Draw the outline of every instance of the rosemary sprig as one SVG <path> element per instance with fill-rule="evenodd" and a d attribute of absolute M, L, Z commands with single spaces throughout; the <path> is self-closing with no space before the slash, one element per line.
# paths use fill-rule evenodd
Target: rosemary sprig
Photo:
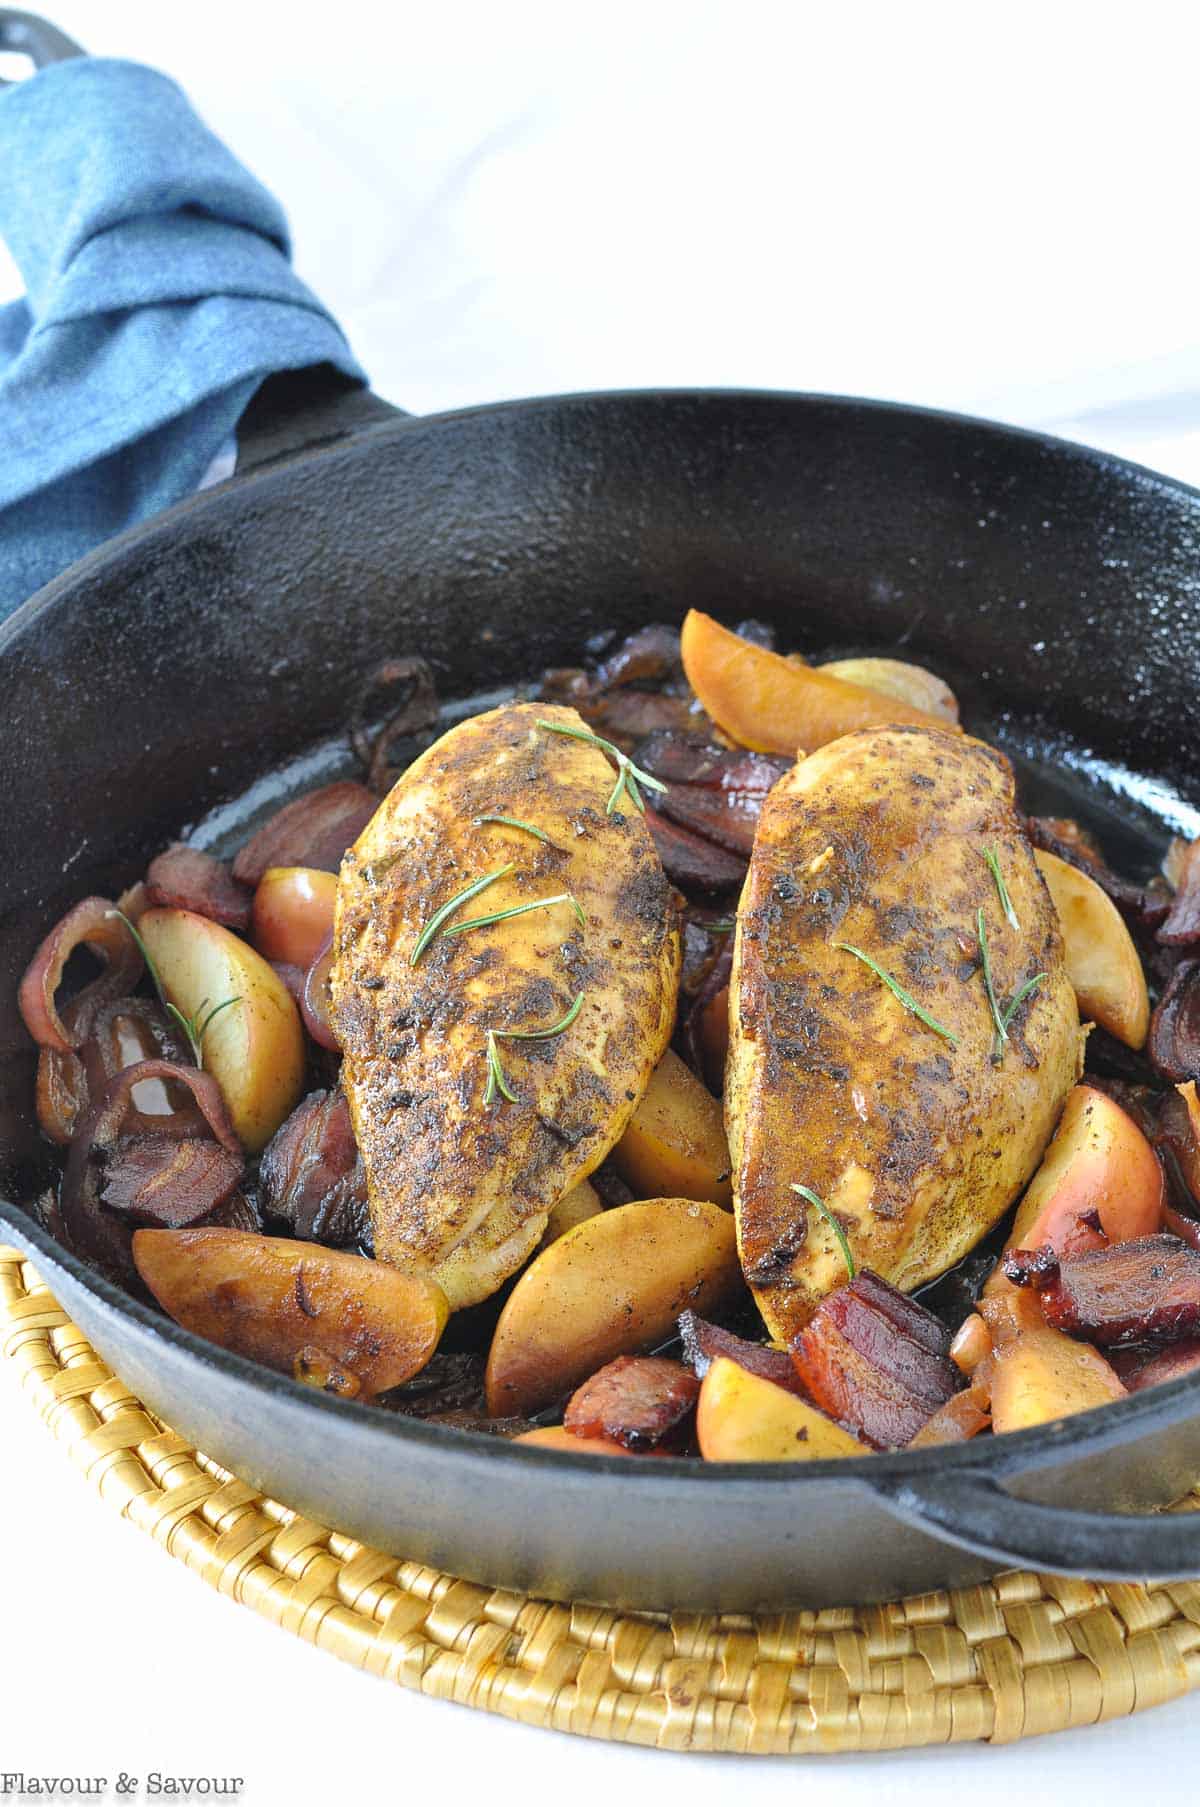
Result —
<path fill-rule="evenodd" d="M 990 871 L 994 880 L 1003 912 L 1010 926 L 1019 930 L 1020 924 L 1017 916 L 1001 870 L 997 853 L 993 846 L 985 849 L 982 856 Z"/>
<path fill-rule="evenodd" d="M 737 922 L 736 917 L 728 917 L 709 922 L 701 925 L 709 934 L 721 934 L 732 933 L 736 930 Z"/>
<path fill-rule="evenodd" d="M 550 845 L 550 837 L 536 826 L 523 820 L 505 814 L 491 813 L 473 817 L 473 826 L 489 824 L 502 824 L 526 832 L 545 844 Z"/>
<path fill-rule="evenodd" d="M 585 729 L 537 718 L 536 725 L 550 732 L 573 738 L 594 746 L 604 752 L 616 762 L 618 774 L 616 782 L 607 802 L 606 813 L 613 814 L 623 794 L 627 794 L 638 812 L 645 811 L 639 784 L 664 794 L 668 787 L 637 766 L 627 755 L 612 742 Z"/>
<path fill-rule="evenodd" d="M 491 1105 L 498 1094 L 510 1102 L 520 1102 L 519 1096 L 508 1087 L 500 1061 L 495 1030 L 488 1029 L 486 1039 L 486 1055 L 488 1067 L 488 1081 L 484 1096 L 484 1105 Z"/>
<path fill-rule="evenodd" d="M 810 1187 L 792 1183 L 790 1189 L 816 1208 L 832 1229 L 840 1245 L 842 1254 L 847 1267 L 849 1280 L 853 1281 L 856 1277 L 857 1269 L 847 1236 L 836 1216 L 826 1203 Z"/>
<path fill-rule="evenodd" d="M 586 916 L 581 906 L 571 893 L 561 893 L 545 899 L 528 901 L 512 907 L 454 924 L 443 931 L 444 939 L 533 911 L 547 908 L 562 903 L 570 904 L 581 926 L 586 926 Z"/>
<path fill-rule="evenodd" d="M 410 953 L 410 966 L 415 967 L 425 950 L 436 937 L 445 921 L 463 904 L 476 896 L 499 879 L 506 876 L 514 870 L 515 862 L 508 862 L 503 866 L 475 881 L 442 905 L 434 914 L 422 930 Z"/>
<path fill-rule="evenodd" d="M 156 965 L 143 938 L 134 923 L 119 909 L 113 908 L 106 915 L 122 920 L 138 947 L 164 1012 L 173 1019 L 184 1035 L 190 1047 L 195 1065 L 203 1070 L 203 1038 L 215 1017 L 224 1010 L 241 1001 L 240 995 L 225 999 L 203 1015 L 209 1000 L 205 997 L 191 1017 L 185 1016 L 168 997 Z"/>
<path fill-rule="evenodd" d="M 887 987 L 902 1005 L 933 1031 L 956 1048 L 958 1040 L 957 1035 L 940 1022 L 922 1007 L 900 983 L 896 978 L 861 949 L 851 944 L 835 943 L 836 948 L 850 953 L 870 969 Z"/>
<path fill-rule="evenodd" d="M 1008 1039 L 1007 1025 L 1001 1013 L 995 992 L 991 968 L 990 954 L 983 908 L 977 910 L 977 933 L 981 956 L 983 980 L 995 1030 L 995 1040 L 992 1053 L 992 1064 L 999 1064 L 1003 1057 L 1003 1047 Z"/>
<path fill-rule="evenodd" d="M 498 1043 L 502 1039 L 518 1039 L 537 1040 L 548 1039 L 564 1032 L 576 1019 L 582 1007 L 585 994 L 581 992 L 558 1021 L 546 1028 L 533 1030 L 508 1030 L 488 1029 L 486 1036 L 486 1056 L 488 1068 L 488 1081 L 484 1096 L 484 1105 L 491 1105 L 498 1094 L 509 1102 L 520 1103 L 520 1096 L 512 1091 L 507 1084 L 500 1059 Z"/>
<path fill-rule="evenodd" d="M 1029 995 L 1049 976 L 1043 971 L 1025 982 L 1015 995 L 1011 1002 L 1002 1014 L 1002 1019 L 1006 1032 L 1020 1006 Z"/>

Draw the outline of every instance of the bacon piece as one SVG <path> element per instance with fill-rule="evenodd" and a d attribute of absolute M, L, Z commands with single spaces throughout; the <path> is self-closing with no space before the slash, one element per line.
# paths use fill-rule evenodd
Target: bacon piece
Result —
<path fill-rule="evenodd" d="M 1146 1051 L 1155 1070 L 1164 1078 L 1176 1083 L 1200 1078 L 1200 960 L 1185 960 L 1174 969 L 1152 1014 Z"/>
<path fill-rule="evenodd" d="M 1165 889 L 1138 885 L 1125 880 L 1111 870 L 1094 842 L 1072 819 L 1029 817 L 1028 831 L 1034 846 L 1052 853 L 1090 876 L 1113 902 L 1131 927 L 1148 931 L 1156 930 L 1166 919 L 1171 908 L 1171 900 Z"/>
<path fill-rule="evenodd" d="M 228 1221 L 217 1214 L 236 1194 L 242 1179 L 242 1162 L 212 1140 L 179 1140 L 165 1136 L 150 1136 L 122 1143 L 106 1163 L 99 1196 L 103 1204 L 122 1213 L 138 1226 L 181 1228 Z"/>
<path fill-rule="evenodd" d="M 572 1394 L 564 1415 L 564 1427 L 578 1437 L 608 1437 L 630 1450 L 653 1449 L 692 1412 L 699 1394 L 699 1380 L 683 1363 L 660 1357 L 621 1356 L 605 1365 Z"/>
<path fill-rule="evenodd" d="M 1185 849 L 1178 863 L 1178 880 L 1177 889 L 1168 914 L 1158 930 L 1157 937 L 1161 944 L 1173 947 L 1194 947 L 1200 943 L 1200 840 L 1196 840 Z"/>
<path fill-rule="evenodd" d="M 682 889 L 721 892 L 741 887 L 745 880 L 747 861 L 686 828 L 670 821 L 656 809 L 646 803 L 645 818 L 667 877 Z"/>
<path fill-rule="evenodd" d="M 679 1319 L 679 1329 L 685 1357 L 698 1379 L 703 1379 L 712 1361 L 726 1356 L 748 1371 L 768 1380 L 801 1397 L 805 1396 L 805 1390 L 791 1359 L 786 1352 L 746 1340 L 723 1328 L 701 1318 L 691 1311 L 685 1311 Z"/>
<path fill-rule="evenodd" d="M 963 1388 L 963 1377 L 948 1355 L 950 1337 L 940 1320 L 866 1268 L 851 1283 L 823 1299 L 809 1323 L 792 1342 L 792 1359 L 813 1403 L 879 1449 L 908 1444 L 937 1409 Z"/>
<path fill-rule="evenodd" d="M 1130 1392 L 1136 1392 L 1155 1385 L 1162 1384 L 1200 1370 L 1200 1338 L 1192 1337 L 1175 1342 L 1144 1360 L 1129 1374 L 1120 1375 Z"/>
<path fill-rule="evenodd" d="M 1051 1327 L 1106 1347 L 1130 1343 L 1175 1341 L 1200 1331 L 1200 1254 L 1176 1237 L 1160 1233 L 1060 1260 L 1057 1277 L 1039 1291 L 1044 1319 Z"/>
<path fill-rule="evenodd" d="M 366 1178 L 354 1137 L 347 1101 L 341 1091 L 314 1091 L 301 1102 L 277 1132 L 263 1156 L 260 1172 L 260 1200 L 265 1216 L 287 1225 L 293 1236 L 338 1247 L 360 1244 L 367 1233 L 368 1219 Z"/>
<path fill-rule="evenodd" d="M 683 677 L 679 630 L 661 623 L 651 623 L 625 638 L 597 667 L 593 681 L 595 688 L 605 690 L 632 685 L 682 685 Z"/>
<path fill-rule="evenodd" d="M 237 853 L 231 866 L 234 880 L 255 888 L 268 868 L 275 866 L 301 866 L 337 872 L 344 852 L 358 836 L 377 809 L 377 799 L 365 785 L 342 780 L 295 799 L 272 816 Z"/>
<path fill-rule="evenodd" d="M 235 930 L 246 931 L 250 921 L 252 900 L 250 892 L 235 880 L 221 861 L 202 851 L 182 843 L 174 843 L 152 861 L 147 869 L 146 882 L 149 903 L 153 906 L 186 909 Z"/>
<path fill-rule="evenodd" d="M 40 1045 L 65 1053 L 79 1046 L 86 1030 L 69 1031 L 57 1011 L 55 998 L 68 958 L 82 945 L 103 962 L 105 969 L 75 1000 L 85 997 L 97 1004 L 133 990 L 143 970 L 143 959 L 131 933 L 115 912 L 115 904 L 103 897 L 89 897 L 78 904 L 57 923 L 39 946 L 22 979 L 18 994 L 19 1011 L 30 1035 Z"/>
<path fill-rule="evenodd" d="M 749 858 L 764 797 L 790 768 L 790 762 L 745 750 L 721 748 L 697 736 L 659 732 L 651 735 L 635 749 L 635 763 L 669 786 L 659 802 L 659 810 L 674 822 Z"/>

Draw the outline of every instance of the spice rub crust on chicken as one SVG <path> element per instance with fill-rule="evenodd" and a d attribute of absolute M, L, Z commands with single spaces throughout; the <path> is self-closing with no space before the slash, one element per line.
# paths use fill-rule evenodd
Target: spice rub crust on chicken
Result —
<path fill-rule="evenodd" d="M 1055 911 L 1015 808 L 1012 769 L 1001 753 L 961 735 L 913 726 L 852 732 L 802 759 L 766 798 L 741 903 L 731 982 L 731 1036 L 725 1095 L 742 1266 L 772 1334 L 787 1340 L 803 1326 L 823 1296 L 846 1280 L 846 1264 L 832 1225 L 791 1187 L 806 1185 L 827 1205 L 846 1234 L 855 1260 L 908 1291 L 954 1264 L 994 1225 L 1030 1179 L 1082 1064 L 1082 1038 Z M 1007 1041 L 999 1043 L 983 974 L 978 919 L 981 910 L 995 998 L 1002 1016 L 1029 980 L 1043 975 L 1011 1015 Z M 939 1034 L 904 1005 L 870 965 L 838 944 L 849 944 L 876 962 L 948 1033 Z M 1010 925 L 987 853 L 993 852 L 1019 927 Z"/>
<path fill-rule="evenodd" d="M 488 1297 L 536 1248 L 555 1202 L 596 1167 L 618 1139 L 667 1044 L 673 1024 L 680 955 L 676 905 L 643 816 L 624 793 L 608 812 L 616 774 L 600 748 L 538 725 L 542 720 L 588 734 L 582 718 L 569 707 L 512 704 L 468 720 L 450 730 L 401 777 L 343 860 L 338 887 L 331 986 L 333 1028 L 344 1053 L 343 1083 L 366 1172 L 376 1258 L 436 1277 L 457 1309 Z M 413 947 L 436 913 L 467 886 L 508 864 L 513 868 L 454 910 L 413 965 Z M 459 933 L 447 933 L 470 920 L 565 893 L 570 899 Z M 557 1032 L 538 1039 L 506 1038 L 555 1028 L 582 997 L 577 1014 Z M 513 817 L 526 827 L 478 819 L 497 815 Z M 496 1066 L 514 1102 L 495 1086 Z"/>

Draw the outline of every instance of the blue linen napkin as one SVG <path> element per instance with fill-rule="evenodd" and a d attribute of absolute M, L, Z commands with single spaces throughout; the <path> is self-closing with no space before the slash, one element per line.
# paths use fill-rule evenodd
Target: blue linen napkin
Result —
<path fill-rule="evenodd" d="M 328 362 L 354 381 L 366 380 L 335 321 L 291 270 L 287 222 L 277 202 L 201 122 L 177 85 L 155 70 L 119 60 L 82 57 L 52 66 L 0 92 L 0 228 L 27 285 L 25 298 L 0 309 L 0 619 L 65 566 L 113 534 L 193 492 L 259 385 L 270 374 Z"/>

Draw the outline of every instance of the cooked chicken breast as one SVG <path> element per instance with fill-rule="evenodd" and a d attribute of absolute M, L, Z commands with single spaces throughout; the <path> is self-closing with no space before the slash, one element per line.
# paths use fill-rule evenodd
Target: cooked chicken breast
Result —
<path fill-rule="evenodd" d="M 974 740 L 934 729 L 897 727 L 850 733 L 798 762 L 764 803 L 740 910 L 731 984 L 731 1035 L 725 1104 L 742 1265 L 772 1334 L 786 1340 L 804 1325 L 822 1296 L 846 1280 L 846 1264 L 833 1228 L 792 1186 L 809 1187 L 836 1216 L 856 1260 L 908 1291 L 960 1260 L 1010 1206 L 1034 1171 L 1082 1063 L 1082 1038 L 1054 910 L 1015 809 L 1012 770 L 1003 755 Z M 1017 1007 L 1000 1053 L 981 964 L 977 917 L 981 908 L 997 1005 L 1002 1014 L 1034 975 L 1045 976 Z M 839 943 L 856 947 L 891 975 L 953 1040 L 922 1022 L 866 963 Z M 994 851 L 1020 928 L 1010 926 L 985 852 Z"/>
<path fill-rule="evenodd" d="M 607 813 L 616 774 L 599 748 L 537 726 L 539 719 L 588 732 L 575 710 L 547 705 L 510 705 L 466 721 L 449 731 L 402 776 L 344 859 L 339 878 L 331 984 L 335 1032 L 344 1051 L 343 1082 L 367 1175 L 376 1256 L 402 1268 L 434 1274 L 457 1309 L 485 1298 L 536 1249 L 552 1206 L 595 1167 L 618 1140 L 669 1039 L 675 1011 L 680 949 L 675 903 L 642 814 L 624 797 Z M 506 865 L 512 869 L 455 909 L 414 965 L 414 947 L 435 914 L 472 883 Z M 460 933 L 449 933 L 470 920 L 564 894 L 573 898 Z M 533 1039 L 566 1017 L 579 996 L 579 1011 L 561 1032 Z M 547 838 L 517 826 L 479 820 L 497 814 L 519 819 Z M 515 1102 L 495 1083 L 496 1068 Z"/>

